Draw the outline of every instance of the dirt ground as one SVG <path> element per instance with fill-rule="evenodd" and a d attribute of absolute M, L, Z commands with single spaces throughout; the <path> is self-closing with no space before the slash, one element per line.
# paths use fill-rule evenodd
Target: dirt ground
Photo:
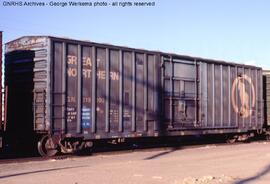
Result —
<path fill-rule="evenodd" d="M 62 160 L 56 160 L 52 159 L 43 161 L 31 161 L 19 163 L 0 164 L 0 184 L 7 184 L 76 184 L 117 184 L 121 183 L 130 184 L 144 183 L 189 184 L 270 184 L 270 142 L 255 142 L 247 144 L 225 145 L 218 146 L 212 145 L 205 145 L 194 148 L 174 148 L 139 151 L 115 154 L 105 154 L 93 156 L 70 158 Z"/>

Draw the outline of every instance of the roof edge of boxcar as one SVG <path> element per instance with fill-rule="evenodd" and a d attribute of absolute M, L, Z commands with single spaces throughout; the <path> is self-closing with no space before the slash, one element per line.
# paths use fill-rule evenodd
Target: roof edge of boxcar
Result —
<path fill-rule="evenodd" d="M 270 70 L 263 70 L 263 75 L 270 75 Z"/>
<path fill-rule="evenodd" d="M 239 66 L 241 67 L 256 68 L 262 70 L 262 67 L 258 66 L 245 64 L 233 61 L 227 61 L 223 60 L 206 58 L 202 57 L 186 55 L 168 52 L 158 51 L 160 50 L 150 50 L 126 46 L 122 46 L 106 43 L 101 43 L 95 42 L 88 40 L 82 40 L 66 37 L 62 37 L 47 35 L 33 35 L 31 36 L 23 36 L 16 39 L 10 41 L 5 44 L 6 45 L 24 38 L 38 37 L 41 38 L 41 37 L 48 38 L 58 41 L 67 41 L 73 43 L 79 43 L 83 45 L 94 44 L 101 47 L 111 47 L 116 49 L 129 50 L 134 50 L 134 49 L 138 52 L 148 52 L 154 54 L 158 54 L 166 56 L 177 57 L 175 58 L 183 59 L 201 62 L 199 61 L 210 63 L 217 63 L 227 65 Z"/>

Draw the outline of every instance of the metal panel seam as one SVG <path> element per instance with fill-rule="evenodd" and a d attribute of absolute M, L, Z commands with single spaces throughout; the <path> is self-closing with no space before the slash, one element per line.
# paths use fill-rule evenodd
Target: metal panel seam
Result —
<path fill-rule="evenodd" d="M 91 85 L 92 89 L 92 100 L 91 98 L 92 102 L 92 133 L 95 133 L 96 131 L 96 48 L 94 45 L 92 48 L 92 87 Z"/>
<path fill-rule="evenodd" d="M 223 67 L 224 66 L 220 65 L 220 77 L 221 75 L 220 80 L 221 84 L 220 85 L 220 94 L 221 92 L 220 100 L 221 114 L 220 113 L 221 118 L 220 116 L 221 120 L 220 118 L 221 122 L 221 128 L 223 125 L 223 105 L 224 107 L 223 100 Z"/>
<path fill-rule="evenodd" d="M 122 50 L 119 50 L 119 61 L 120 59 L 119 63 L 120 67 L 119 65 L 120 78 L 119 93 L 119 102 L 120 100 L 119 109 L 119 132 L 122 132 L 123 130 L 123 54 Z"/>
<path fill-rule="evenodd" d="M 66 102 L 67 94 L 66 89 L 67 85 L 66 72 L 67 63 L 66 48 L 67 50 L 66 44 L 64 41 L 62 44 L 62 68 L 63 72 L 61 78 L 62 76 L 62 94 L 61 94 L 63 106 L 62 107 L 62 116 L 65 118 L 62 118 L 62 133 L 66 133 L 67 131 L 66 113 L 67 104 Z"/>
<path fill-rule="evenodd" d="M 133 50 L 132 55 L 132 131 L 135 132 L 136 130 L 136 82 L 135 84 L 136 80 L 136 64 L 135 53 Z"/>
<path fill-rule="evenodd" d="M 148 70 L 147 71 L 148 67 L 148 61 L 147 54 L 144 54 L 144 80 L 143 84 L 144 90 L 144 131 L 147 131 L 147 117 L 148 113 L 147 115 L 148 109 L 147 111 L 148 99 L 148 74 L 147 76 Z"/>
<path fill-rule="evenodd" d="M 110 90 L 110 79 L 109 81 L 110 73 L 110 69 L 109 50 L 110 49 L 106 48 L 106 57 L 105 61 L 106 69 L 105 67 L 106 73 L 106 95 L 105 100 L 106 98 L 106 102 L 105 106 L 106 104 L 105 111 L 106 112 L 105 119 L 105 132 L 109 132 L 110 127 L 109 120 L 109 107 L 110 93 L 109 88 Z"/>
<path fill-rule="evenodd" d="M 82 61 L 81 54 L 82 56 L 81 50 L 82 52 L 81 45 L 78 45 L 78 57 L 77 61 L 78 65 L 77 67 L 78 69 L 77 78 L 78 82 L 77 87 L 77 132 L 78 134 L 81 133 L 82 128 L 81 123 L 82 118 L 81 117 L 81 111 L 82 107 L 81 109 L 82 103 L 82 88 L 81 90 L 82 82 Z"/>
<path fill-rule="evenodd" d="M 213 92 L 212 97 L 212 127 L 215 127 L 215 64 L 212 64 L 212 94 Z"/>
<path fill-rule="evenodd" d="M 51 87 L 52 85 L 51 80 L 52 72 L 51 67 L 52 69 L 51 63 L 53 55 L 51 54 L 52 46 L 52 42 L 50 38 L 47 38 L 47 53 L 48 51 L 47 60 L 47 81 L 46 98 L 46 111 L 47 113 L 45 123 L 46 121 L 46 128 L 45 128 L 48 132 L 48 130 L 52 130 L 53 128 L 51 114 L 52 114 L 51 102 L 52 89 Z"/>

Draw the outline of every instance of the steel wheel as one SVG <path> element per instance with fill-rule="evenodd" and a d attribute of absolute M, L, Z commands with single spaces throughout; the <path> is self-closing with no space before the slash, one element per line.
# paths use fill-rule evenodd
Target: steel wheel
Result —
<path fill-rule="evenodd" d="M 51 137 L 48 135 L 46 135 L 42 137 L 38 143 L 38 151 L 41 156 L 45 156 L 50 157 L 56 155 L 58 151 L 57 147 L 58 146 L 54 144 Z"/>
<path fill-rule="evenodd" d="M 227 142 L 227 143 L 231 144 L 236 142 L 236 139 L 230 138 L 232 139 L 228 139 Z"/>
<path fill-rule="evenodd" d="M 237 141 L 237 137 L 235 136 L 227 136 L 226 142 L 230 144 L 235 143 Z"/>

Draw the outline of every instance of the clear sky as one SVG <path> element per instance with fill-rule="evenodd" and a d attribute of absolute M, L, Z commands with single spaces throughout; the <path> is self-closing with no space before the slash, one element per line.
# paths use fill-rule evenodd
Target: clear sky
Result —
<path fill-rule="evenodd" d="M 9 41 L 21 36 L 28 35 L 50 35 L 80 39 L 131 47 L 147 49 L 210 58 L 257 65 L 270 70 L 270 0 L 160 0 L 156 0 L 156 6 L 144 8 L 122 8 L 102 7 L 94 8 L 88 7 L 82 8 L 41 7 L 43 8 L 31 7 L 3 7 L 3 0 L 0 0 L 0 30 L 4 30 L 4 42 Z"/>

